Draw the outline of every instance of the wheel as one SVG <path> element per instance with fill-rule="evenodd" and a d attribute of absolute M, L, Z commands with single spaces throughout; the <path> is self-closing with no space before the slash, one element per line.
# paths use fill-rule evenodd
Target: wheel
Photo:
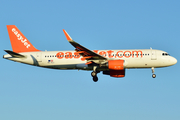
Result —
<path fill-rule="evenodd" d="M 96 82 L 98 81 L 98 77 L 96 76 L 97 77 L 93 77 L 93 81 Z"/>
<path fill-rule="evenodd" d="M 91 74 L 92 77 L 94 77 L 98 74 L 97 73 L 93 71 Z"/>
<path fill-rule="evenodd" d="M 156 75 L 154 74 L 151 76 L 154 78 L 156 78 Z"/>

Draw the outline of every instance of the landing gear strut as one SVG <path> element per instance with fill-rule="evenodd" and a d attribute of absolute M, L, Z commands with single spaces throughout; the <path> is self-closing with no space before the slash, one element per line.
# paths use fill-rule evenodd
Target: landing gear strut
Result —
<path fill-rule="evenodd" d="M 153 78 L 156 78 L 156 74 L 154 74 L 155 70 L 154 72 L 154 67 L 151 68 L 153 74 L 152 75 Z"/>
<path fill-rule="evenodd" d="M 93 72 L 91 74 L 92 78 L 93 76 L 93 81 L 96 82 L 98 81 L 97 73 L 98 73 L 96 70 L 97 66 L 94 66 L 93 68 Z"/>

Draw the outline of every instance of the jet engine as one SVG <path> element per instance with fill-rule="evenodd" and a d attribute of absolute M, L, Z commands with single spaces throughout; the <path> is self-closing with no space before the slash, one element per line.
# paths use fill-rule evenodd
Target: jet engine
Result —
<path fill-rule="evenodd" d="M 103 74 L 110 75 L 112 77 L 125 77 L 124 61 L 125 60 L 109 60 L 107 65 L 109 70 L 110 71 L 103 71 Z"/>

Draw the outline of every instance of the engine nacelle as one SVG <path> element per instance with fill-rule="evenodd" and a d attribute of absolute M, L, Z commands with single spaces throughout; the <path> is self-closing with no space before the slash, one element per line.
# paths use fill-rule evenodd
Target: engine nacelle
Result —
<path fill-rule="evenodd" d="M 108 66 L 109 70 L 124 70 L 124 60 L 109 60 L 108 62 Z"/>
<path fill-rule="evenodd" d="M 113 77 L 125 77 L 125 70 L 111 70 L 110 72 L 110 76 Z"/>
<path fill-rule="evenodd" d="M 112 77 L 125 77 L 125 70 L 112 70 L 108 71 L 103 71 L 103 74 L 108 75 L 110 75 Z"/>
<path fill-rule="evenodd" d="M 112 77 L 125 77 L 124 61 L 125 60 L 109 60 L 107 65 L 109 70 L 110 71 L 103 71 L 103 74 L 110 75 Z"/>

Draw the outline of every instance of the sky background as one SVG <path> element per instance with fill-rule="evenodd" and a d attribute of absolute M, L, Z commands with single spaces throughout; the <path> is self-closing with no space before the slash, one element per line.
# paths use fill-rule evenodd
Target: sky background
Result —
<path fill-rule="evenodd" d="M 126 77 L 122 78 L 113 78 L 102 73 L 98 74 L 99 80 L 97 83 L 92 82 L 91 71 L 63 70 L 55 70 L 42 68 L 18 63 L 0 58 L 0 69 L 1 73 L 0 80 L 0 120 L 180 120 L 180 81 L 179 74 L 180 68 L 179 63 L 171 67 L 155 69 L 156 78 L 154 80 L 152 77 L 151 69 L 134 69 L 126 70 Z M 154 49 L 164 50 L 180 61 L 180 0 L 86 0 L 53 0 L 49 1 L 45 0 L 1 0 L 0 3 L 0 56 L 7 54 L 2 50 L 12 50 L 7 30 L 6 25 L 16 25 L 21 31 L 36 48 L 42 50 L 54 51 L 67 50 L 75 50 L 67 41 L 62 30 L 65 29 L 75 41 L 92 50 L 97 49 L 148 49 L 151 47 Z"/>

